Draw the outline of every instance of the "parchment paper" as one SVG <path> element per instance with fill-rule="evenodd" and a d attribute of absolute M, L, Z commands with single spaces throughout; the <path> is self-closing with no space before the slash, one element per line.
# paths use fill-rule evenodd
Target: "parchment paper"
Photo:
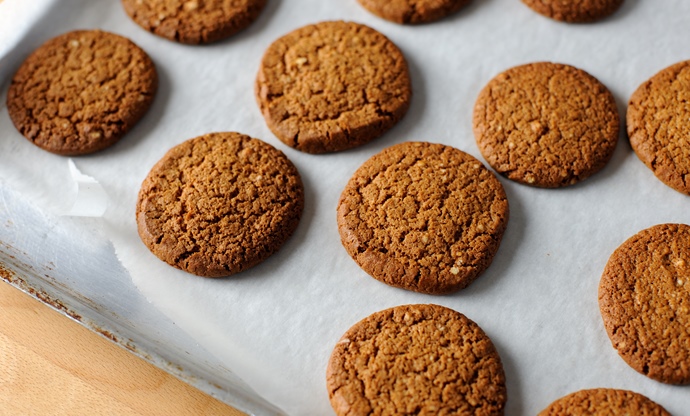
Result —
<path fill-rule="evenodd" d="M 54 3 L 45 16 L 3 62 L 1 70 L 11 74 L 30 51 L 50 37 L 76 28 L 99 28 L 127 36 L 151 54 L 160 74 L 160 89 L 150 113 L 119 144 L 97 155 L 75 158 L 76 167 L 102 184 L 111 201 L 102 221 L 133 281 L 149 300 L 264 397 L 294 416 L 332 414 L 325 386 L 325 369 L 331 349 L 344 331 L 370 313 L 400 304 L 435 303 L 454 308 L 478 323 L 491 337 L 503 359 L 508 385 L 507 415 L 533 415 L 557 398 L 582 388 L 609 387 L 628 389 L 647 395 L 676 415 L 689 414 L 690 387 L 672 387 L 655 382 L 631 370 L 609 344 L 598 309 L 596 286 L 608 257 L 618 245 L 641 229 L 664 222 L 690 223 L 690 198 L 665 186 L 634 156 L 623 133 L 613 159 L 603 171 L 576 186 L 558 190 L 535 189 L 501 179 L 509 198 L 511 214 L 507 232 L 492 266 L 470 287 L 452 296 L 434 297 L 391 288 L 367 276 L 342 249 L 335 219 L 337 199 L 349 177 L 364 161 L 387 146 L 405 141 L 422 140 L 449 144 L 480 158 L 471 129 L 472 106 L 481 88 L 496 74 L 514 65 L 545 60 L 575 65 L 593 74 L 613 91 L 623 117 L 627 99 L 638 85 L 666 66 L 689 58 L 690 4 L 687 0 L 627 0 L 619 12 L 601 23 L 571 26 L 541 17 L 516 0 L 476 0 L 457 15 L 434 24 L 412 27 L 392 24 L 370 15 L 353 0 L 270 0 L 260 19 L 248 29 L 227 41 L 203 47 L 179 45 L 149 34 L 129 20 L 117 1 L 65 1 Z M 167 266 L 149 253 L 136 234 L 134 209 L 138 188 L 150 168 L 169 148 L 189 138 L 213 131 L 237 131 L 265 140 L 285 152 L 300 170 L 306 189 L 306 207 L 298 230 L 281 251 L 260 265 L 233 278 L 214 280 L 195 277 Z M 381 138 L 356 150 L 321 156 L 303 154 L 280 143 L 266 127 L 253 97 L 253 83 L 262 53 L 274 39 L 305 24 L 334 19 L 354 20 L 379 29 L 402 49 L 411 67 L 414 95 L 411 109 L 401 124 Z M 0 185 L 17 189 L 48 212 L 59 212 L 73 188 L 65 158 L 49 154 L 28 143 L 12 126 L 5 107 L 6 79 L 0 115 Z M 83 261 L 76 252 L 73 261 Z"/>

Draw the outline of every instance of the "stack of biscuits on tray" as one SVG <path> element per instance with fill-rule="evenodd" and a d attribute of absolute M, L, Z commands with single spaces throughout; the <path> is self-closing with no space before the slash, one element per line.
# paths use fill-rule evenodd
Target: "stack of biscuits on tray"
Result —
<path fill-rule="evenodd" d="M 509 201 L 498 177 L 480 161 L 455 147 L 425 142 L 405 142 L 390 147 L 362 162 L 342 192 L 335 217 L 344 249 L 365 272 L 387 285 L 430 295 L 446 294 L 466 288 L 490 266 L 509 221 Z M 141 240 L 162 261 L 192 274 L 212 278 L 229 276 L 254 266 L 281 248 L 298 226 L 304 206 L 304 191 L 299 172 L 286 155 L 266 142 L 235 132 L 206 133 L 172 148 L 152 169 L 140 188 L 135 220 Z M 393 414 L 503 414 L 507 395 L 504 371 L 497 350 L 479 325 L 455 310 L 432 304 L 413 304 L 386 309 L 359 321 L 337 341 L 328 365 L 326 384 L 333 409 L 340 415 Z M 272 42 L 262 58 L 254 87 L 256 100 L 270 130 L 288 147 L 315 155 L 354 148 L 382 136 L 405 116 L 414 97 L 406 59 L 398 47 L 376 30 L 357 23 L 330 20 L 299 28 Z M 489 166 L 502 177 L 531 187 L 554 188 L 574 185 L 603 169 L 614 153 L 620 128 L 617 104 L 608 89 L 593 76 L 573 66 L 538 61 L 508 69 L 492 78 L 477 98 L 472 121 L 477 146 Z M 159 87 L 155 66 L 144 50 L 122 36 L 97 30 L 69 32 L 48 41 L 27 58 L 13 77 L 6 100 L 10 116 L 19 132 L 38 147 L 60 155 L 83 155 L 99 151 L 119 141 L 147 113 Z M 690 225 L 662 223 L 631 236 L 611 256 L 601 278 L 598 297 L 604 327 L 621 357 L 634 369 L 661 383 L 690 385 Z M 689 60 L 666 68 L 642 84 L 629 100 L 626 124 L 630 144 L 640 159 L 665 185 L 690 196 L 690 64 Z M 263 10 L 266 0 L 122 0 L 125 11 L 138 25 L 156 35 L 186 44 L 203 44 L 227 38 L 251 24 Z M 667 415 L 662 406 L 632 391 L 599 388 L 575 392 L 552 403 L 540 415 L 615 414 Z M 469 0 L 358 0 L 370 13 L 399 24 L 430 24 L 460 10 Z M 594 22 L 615 13 L 624 0 L 522 0 L 543 16 L 569 23 Z"/>

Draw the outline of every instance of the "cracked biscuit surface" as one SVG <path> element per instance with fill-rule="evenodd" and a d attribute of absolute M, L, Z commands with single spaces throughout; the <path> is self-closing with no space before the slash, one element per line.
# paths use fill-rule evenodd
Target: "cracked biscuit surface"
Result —
<path fill-rule="evenodd" d="M 683 224 L 661 224 L 642 231 L 624 242 L 611 256 L 602 275 L 599 287 L 599 303 L 604 325 L 614 347 L 625 361 L 637 371 L 660 382 L 674 384 L 690 384 L 690 226 Z"/>
<path fill-rule="evenodd" d="M 454 13 L 470 2 L 470 0 L 357 0 L 360 4 L 372 13 L 382 18 L 396 23 L 405 24 L 414 24 L 431 22 L 445 17 Z"/>
<path fill-rule="evenodd" d="M 201 44 L 214 42 L 228 37 L 245 28 L 255 21 L 266 4 L 266 0 L 122 0 L 123 7 L 128 15 L 140 26 L 146 30 L 159 36 L 182 43 L 191 44 Z"/>
<path fill-rule="evenodd" d="M 690 61 L 684 61 L 671 66 L 661 71 L 638 88 L 630 99 L 627 114 L 627 129 L 631 146 L 637 155 L 654 173 L 661 181 L 680 192 L 690 196 L 690 125 L 687 121 L 690 117 Z"/>
<path fill-rule="evenodd" d="M 504 373 L 500 357 L 490 339 L 477 324 L 456 311 L 437 305 L 405 305 L 374 313 L 351 327 L 336 344 L 327 366 L 327 388 L 332 406 L 338 415 L 472 415 L 503 415 L 507 396 Z"/>
<path fill-rule="evenodd" d="M 337 211 L 338 226 L 343 246 L 363 270 L 375 278 L 389 285 L 428 294 L 444 294 L 464 288 L 489 266 L 499 246 L 509 215 L 508 201 L 502 186 L 495 176 L 475 158 L 457 149 L 445 145 L 417 142 L 409 142 L 393 146 L 370 158 L 354 174 L 341 194 Z"/>
<path fill-rule="evenodd" d="M 78 155 L 96 152 L 116 143 L 149 109 L 156 91 L 158 79 L 154 64 L 145 52 L 126 38 L 107 32 L 93 30 L 69 32 L 47 41 L 27 58 L 12 79 L 7 98 L 7 104 L 9 115 L 18 131 L 36 145 L 50 152 L 62 155 Z"/>
<path fill-rule="evenodd" d="M 478 146 L 485 159 L 496 171 L 510 179 L 525 184 L 548 188 L 560 187 L 574 184 L 601 170 L 612 157 L 618 138 L 620 122 L 615 100 L 606 87 L 586 72 L 568 65 L 540 62 L 511 68 L 492 79 L 481 92 L 476 102 L 473 117 L 473 129 Z"/>
<path fill-rule="evenodd" d="M 624 0 L 522 0 L 522 2 L 538 13 L 556 20 L 574 23 L 584 23 L 596 21 L 604 18 L 614 13 L 622 5 Z"/>
<path fill-rule="evenodd" d="M 382 34 L 366 26 L 350 22 L 332 21 L 302 27 L 275 41 L 264 54 L 256 80 L 255 90 L 257 101 L 268 126 L 279 139 L 290 146 L 307 153 L 322 153 L 340 151 L 361 145 L 381 135 L 399 121 L 407 112 L 411 96 L 411 87 L 407 64 L 400 50 Z"/>
<path fill-rule="evenodd" d="M 578 391 L 558 399 L 537 415 L 540 416 L 607 416 L 626 415 L 649 416 L 671 416 L 664 408 L 643 395 L 631 391 L 605 388 L 598 388 Z"/>
<path fill-rule="evenodd" d="M 172 266 L 200 276 L 211 277 L 228 276 L 254 266 L 278 250 L 297 228 L 304 205 L 303 187 L 298 171 L 282 152 L 263 142 L 238 133 L 212 133 L 189 140 L 171 149 L 151 170 L 141 187 L 137 203 L 136 216 L 139 234 L 142 240 L 155 255 Z"/>

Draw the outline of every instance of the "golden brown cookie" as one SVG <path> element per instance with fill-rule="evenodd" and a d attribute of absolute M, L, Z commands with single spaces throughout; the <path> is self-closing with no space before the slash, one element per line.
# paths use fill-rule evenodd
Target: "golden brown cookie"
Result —
<path fill-rule="evenodd" d="M 478 325 L 456 311 L 437 305 L 405 305 L 375 313 L 357 323 L 344 334 L 333 350 L 327 369 L 327 387 L 331 403 L 337 415 L 503 415 L 506 398 L 505 378 L 501 360 L 491 341 Z"/>
<path fill-rule="evenodd" d="M 358 2 L 370 12 L 384 19 L 401 24 L 411 24 L 426 23 L 438 20 L 454 13 L 470 2 L 470 0 L 358 0 Z"/>
<path fill-rule="evenodd" d="M 611 256 L 602 275 L 599 287 L 599 304 L 605 327 L 614 347 L 625 361 L 637 371 L 663 383 L 678 384 L 690 384 L 690 226 L 682 224 L 662 224 L 643 230 L 623 243 Z"/>
<path fill-rule="evenodd" d="M 624 0 L 521 0 L 528 6 L 538 13 L 556 20 L 574 23 L 584 23 L 596 21 L 604 18 L 612 14 L 622 5 Z"/>
<path fill-rule="evenodd" d="M 393 146 L 370 158 L 353 175 L 340 197 L 337 213 L 338 226 L 342 242 L 347 251 L 362 268 L 373 277 L 389 285 L 428 294 L 444 294 L 464 288 L 489 266 L 498 248 L 508 220 L 509 212 L 508 202 L 502 186 L 495 176 L 473 157 L 457 149 L 439 144 L 409 142 Z"/>
<path fill-rule="evenodd" d="M 50 152 L 62 155 L 79 155 L 96 152 L 114 144 L 143 116 L 150 107 L 157 88 L 158 79 L 154 64 L 145 52 L 126 38 L 107 32 L 94 30 L 70 32 L 47 41 L 27 58 L 14 76 L 8 92 L 7 103 L 9 115 L 18 131 L 36 145 Z"/>
<path fill-rule="evenodd" d="M 627 130 L 631 145 L 637 155 L 654 173 L 661 181 L 679 192 L 690 195 L 690 134 L 690 87 L 690 61 L 684 61 L 664 69 L 639 87 L 631 97 L 627 113 Z"/>
<path fill-rule="evenodd" d="M 481 152 L 490 165 L 501 174 L 512 180 L 525 184 L 548 188 L 560 187 L 574 184 L 601 170 L 612 156 L 616 146 L 619 130 L 619 116 L 614 98 L 607 88 L 586 72 L 568 65 L 541 62 L 514 67 L 494 77 L 481 92 L 475 104 L 473 120 L 475 138 Z"/>
<path fill-rule="evenodd" d="M 613 389 L 599 388 L 597 389 L 582 390 L 563 397 L 550 404 L 547 408 L 540 412 L 538 416 L 622 416 L 626 415 L 647 416 L 671 416 L 664 408 L 643 395 L 630 391 Z"/>
<path fill-rule="evenodd" d="M 228 37 L 247 27 L 256 20 L 266 4 L 266 0 L 122 0 L 123 7 L 128 15 L 140 26 L 150 32 L 162 37 L 185 44 L 202 44 L 214 42 Z"/>
<path fill-rule="evenodd" d="M 256 97 L 262 113 L 269 127 L 278 138 L 289 146 L 308 153 L 335 152 L 358 146 L 380 136 L 398 122 L 406 114 L 411 96 L 411 87 L 407 64 L 400 50 L 382 34 L 368 27 L 354 23 L 335 21 L 306 26 L 292 32 L 275 41 L 267 50 L 262 60 L 256 82 Z"/>
<path fill-rule="evenodd" d="M 298 226 L 303 207 L 303 187 L 298 171 L 283 153 L 266 143 L 238 133 L 212 133 L 189 140 L 173 148 L 153 167 L 142 185 L 137 202 L 136 215 L 139 234 L 142 240 L 157 257 L 173 266 L 200 276 L 211 277 L 228 276 L 254 266 L 278 250 Z"/>

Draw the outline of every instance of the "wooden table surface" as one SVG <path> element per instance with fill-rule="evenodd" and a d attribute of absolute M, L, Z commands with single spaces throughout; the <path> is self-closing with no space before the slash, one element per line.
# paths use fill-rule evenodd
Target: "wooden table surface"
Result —
<path fill-rule="evenodd" d="M 242 413 L 190 386 L 105 339 L 4 282 L 0 280 L 0 415 L 119 415 L 218 415 L 241 416 Z"/>

